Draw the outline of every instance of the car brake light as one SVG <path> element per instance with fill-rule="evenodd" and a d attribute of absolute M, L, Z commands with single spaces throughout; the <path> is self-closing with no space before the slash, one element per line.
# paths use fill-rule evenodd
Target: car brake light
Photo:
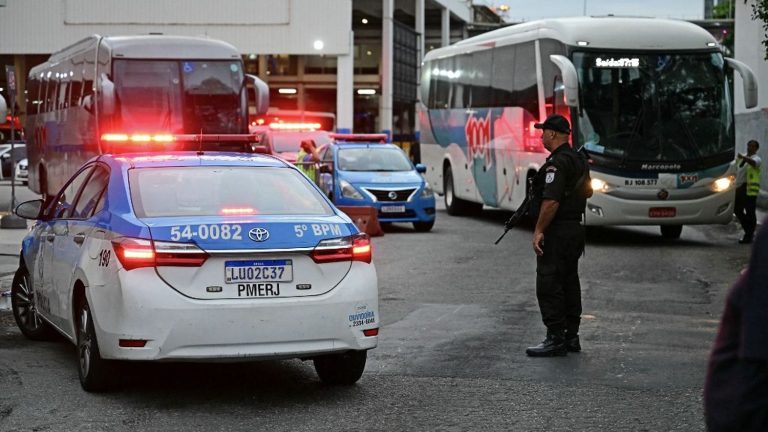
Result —
<path fill-rule="evenodd" d="M 111 241 L 117 257 L 126 270 L 144 267 L 163 266 L 172 266 L 195 267 L 201 266 L 208 259 L 208 254 L 192 243 L 181 243 L 153 241 L 145 239 L 122 238 Z"/>
<path fill-rule="evenodd" d="M 257 213 L 255 209 L 248 207 L 241 208 L 224 208 L 220 210 L 220 214 L 226 216 L 250 215 L 253 215 Z"/>
<path fill-rule="evenodd" d="M 318 243 L 311 255 L 312 259 L 317 263 L 323 263 L 345 261 L 359 261 L 369 263 L 372 261 L 372 247 L 369 236 L 364 233 L 361 233 L 350 236 L 324 240 Z"/>

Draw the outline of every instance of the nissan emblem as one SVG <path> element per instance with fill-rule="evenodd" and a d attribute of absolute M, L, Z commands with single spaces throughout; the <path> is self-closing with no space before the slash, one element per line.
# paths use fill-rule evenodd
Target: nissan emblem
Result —
<path fill-rule="evenodd" d="M 396 191 L 391 191 L 388 193 L 388 197 L 392 200 L 396 200 L 398 195 Z"/>

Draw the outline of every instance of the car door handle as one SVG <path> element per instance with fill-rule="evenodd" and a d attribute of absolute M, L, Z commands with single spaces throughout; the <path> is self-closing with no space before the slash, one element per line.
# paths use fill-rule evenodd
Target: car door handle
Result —
<path fill-rule="evenodd" d="M 86 235 L 81 233 L 73 236 L 73 241 L 79 245 L 82 245 L 85 239 Z"/>

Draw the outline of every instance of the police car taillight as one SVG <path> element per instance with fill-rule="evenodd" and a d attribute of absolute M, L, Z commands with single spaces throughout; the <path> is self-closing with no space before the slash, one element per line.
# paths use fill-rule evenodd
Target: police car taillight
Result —
<path fill-rule="evenodd" d="M 363 232 L 355 235 L 344 237 L 324 240 L 318 243 L 311 255 L 312 259 L 317 263 L 323 263 L 345 261 L 358 261 L 370 263 L 372 259 L 372 247 L 369 236 Z"/>
<path fill-rule="evenodd" d="M 193 244 L 155 241 L 145 239 L 127 238 L 121 238 L 111 241 L 117 257 L 126 271 L 143 267 L 166 266 L 172 266 L 195 267 L 200 266 L 208 259 L 208 254 Z"/>

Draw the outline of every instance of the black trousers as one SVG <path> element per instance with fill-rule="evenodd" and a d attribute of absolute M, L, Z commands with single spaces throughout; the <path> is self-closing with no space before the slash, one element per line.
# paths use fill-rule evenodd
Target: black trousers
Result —
<path fill-rule="evenodd" d="M 581 300 L 581 291 L 578 270 L 578 261 L 584 250 L 585 241 L 584 228 L 579 222 L 554 222 L 544 234 L 543 249 L 544 254 L 537 257 L 537 267 L 536 292 L 543 322 L 550 334 L 562 334 L 564 331 L 573 335 L 578 334 L 582 309 Z"/>
<path fill-rule="evenodd" d="M 757 196 L 747 196 L 747 185 L 745 183 L 736 189 L 735 203 L 734 212 L 744 230 L 746 238 L 753 236 L 757 224 L 756 215 L 756 206 Z"/>

